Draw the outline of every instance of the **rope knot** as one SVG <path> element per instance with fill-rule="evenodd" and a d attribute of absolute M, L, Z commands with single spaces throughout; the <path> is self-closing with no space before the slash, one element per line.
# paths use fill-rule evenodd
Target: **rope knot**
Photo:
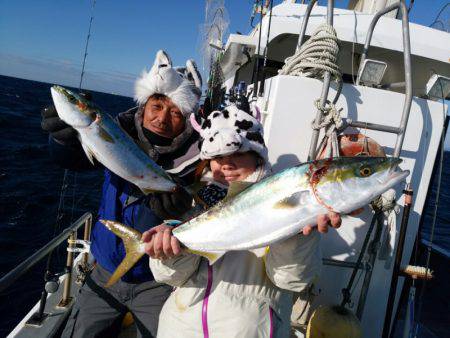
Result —
<path fill-rule="evenodd" d="M 340 114 L 343 108 L 337 110 L 335 105 L 327 100 L 324 107 L 320 105 L 320 99 L 314 101 L 314 104 L 317 109 L 322 111 L 322 119 L 319 121 L 313 120 L 311 124 L 313 130 L 319 130 L 325 127 L 325 134 L 329 137 L 334 130 L 339 130 L 344 127 L 344 123 Z"/>

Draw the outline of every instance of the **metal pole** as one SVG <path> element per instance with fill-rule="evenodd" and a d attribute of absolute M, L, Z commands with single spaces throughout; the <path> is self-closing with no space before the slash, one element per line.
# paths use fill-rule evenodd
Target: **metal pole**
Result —
<path fill-rule="evenodd" d="M 335 259 L 323 258 L 322 261 L 323 265 L 334 266 L 342 267 L 346 268 L 359 269 L 364 269 L 364 268 L 363 264 L 361 264 L 357 265 L 357 263 L 344 261 L 336 260 Z"/>
<path fill-rule="evenodd" d="M 255 62 L 255 68 L 254 77 L 255 75 L 252 98 L 256 98 L 258 94 L 258 80 L 259 74 L 260 54 L 260 48 L 262 32 L 263 18 L 263 5 L 262 0 L 259 1 L 261 1 L 260 6 L 260 16 L 259 35 L 257 51 L 257 54 Z"/>
<path fill-rule="evenodd" d="M 327 100 L 330 85 L 331 77 L 331 73 L 327 70 L 324 75 L 324 79 L 322 88 L 321 97 L 319 103 L 320 107 L 324 107 Z M 317 145 L 319 136 L 320 130 L 313 129 L 311 141 L 310 146 L 308 160 L 311 160 L 315 158 Z M 333 18 L 334 0 L 329 0 L 327 6 L 327 24 L 333 27 Z M 322 117 L 322 109 L 317 109 L 315 121 L 320 121 Z"/>
<path fill-rule="evenodd" d="M 380 244 L 380 240 L 382 231 L 383 223 L 382 214 L 381 212 L 377 214 L 376 221 L 377 225 L 375 234 L 373 239 L 368 249 L 369 255 L 368 263 L 370 267 L 366 272 L 363 282 L 357 308 L 356 315 L 360 321 L 361 320 L 370 283 L 375 261 Z"/>
<path fill-rule="evenodd" d="M 264 50 L 264 60 L 263 65 L 262 80 L 261 84 L 259 88 L 258 96 L 262 96 L 264 92 L 267 62 L 268 46 L 269 42 L 271 25 L 272 17 L 273 4 L 273 0 L 270 0 L 270 10 L 268 27 L 267 31 L 266 44 Z"/>
<path fill-rule="evenodd" d="M 301 30 L 300 31 L 296 49 L 296 53 L 299 51 L 303 42 L 306 31 L 306 29 L 309 19 L 311 12 L 313 7 L 317 1 L 318 0 L 311 0 L 308 5 L 305 12 L 302 22 Z"/>
<path fill-rule="evenodd" d="M 352 127 L 362 128 L 364 129 L 381 131 L 390 133 L 397 134 L 400 132 L 400 128 L 394 127 L 378 124 L 366 122 L 358 121 L 354 121 L 350 119 L 345 119 L 346 125 Z"/>
<path fill-rule="evenodd" d="M 402 12 L 402 27 L 403 41 L 404 57 L 405 79 L 405 98 L 403 110 L 400 125 L 401 133 L 398 135 L 393 155 L 395 157 L 399 157 L 400 155 L 404 139 L 406 128 L 408 122 L 412 100 L 412 82 L 411 59 L 410 41 L 409 32 L 409 23 L 408 12 L 404 0 L 402 0 L 400 4 L 400 9 Z"/>
<path fill-rule="evenodd" d="M 361 266 L 363 257 L 364 257 L 366 250 L 368 244 L 377 218 L 380 212 L 376 211 L 372 218 L 371 223 L 367 232 L 356 263 L 356 267 L 357 267 Z M 346 288 L 342 289 L 343 297 L 341 304 L 342 307 L 346 305 L 346 304 L 350 302 L 350 298 L 351 296 L 350 291 L 353 285 L 357 272 L 358 268 L 354 268 L 354 269 L 351 276 Z"/>
<path fill-rule="evenodd" d="M 72 279 L 72 270 L 74 258 L 73 256 L 73 252 L 69 251 L 67 253 L 66 269 L 66 273 L 67 275 L 65 281 L 62 299 L 58 305 L 60 307 L 66 307 L 70 302 L 70 295 Z M 68 240 L 68 248 L 74 248 L 75 246 L 74 240 L 75 242 L 76 238 L 76 231 L 74 231 L 70 236 Z"/>
<path fill-rule="evenodd" d="M 89 241 L 90 239 L 91 230 L 92 222 L 92 217 L 90 217 L 86 219 L 84 227 L 84 235 L 83 237 L 84 241 Z M 83 253 L 82 260 L 82 264 L 83 266 L 87 266 L 88 259 L 89 255 L 89 253 L 85 252 L 87 253 Z"/>
<path fill-rule="evenodd" d="M 412 201 L 413 192 L 409 185 L 409 183 L 404 191 L 405 198 L 399 237 L 391 281 L 389 294 L 384 322 L 382 337 L 384 338 L 388 338 L 390 332 L 391 320 L 397 288 L 398 277 L 399 277 L 405 239 L 407 230 L 408 222 Z"/>

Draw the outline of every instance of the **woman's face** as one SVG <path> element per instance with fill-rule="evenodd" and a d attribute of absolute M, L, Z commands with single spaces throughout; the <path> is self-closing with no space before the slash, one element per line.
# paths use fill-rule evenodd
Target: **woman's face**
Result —
<path fill-rule="evenodd" d="M 214 180 L 223 184 L 227 185 L 231 182 L 236 181 L 242 181 L 255 171 L 257 167 L 257 155 L 252 152 L 246 152 L 244 153 L 236 153 L 229 155 L 217 157 L 210 160 L 210 167 L 213 174 Z"/>

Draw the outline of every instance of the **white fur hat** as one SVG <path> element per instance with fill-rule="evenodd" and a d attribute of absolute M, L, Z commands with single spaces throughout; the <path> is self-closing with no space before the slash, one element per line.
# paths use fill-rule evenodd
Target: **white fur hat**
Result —
<path fill-rule="evenodd" d="M 170 98 L 173 102 L 180 109 L 184 116 L 197 112 L 201 91 L 202 81 L 201 76 L 197 69 L 194 61 L 189 59 L 186 63 L 186 67 L 180 68 L 173 68 L 171 60 L 166 52 L 159 50 L 156 55 L 155 61 L 150 71 L 143 71 L 140 78 L 137 79 L 135 85 L 135 94 L 134 98 L 139 105 L 144 105 L 152 94 L 163 94 Z"/>
<path fill-rule="evenodd" d="M 202 141 L 200 156 L 201 159 L 211 159 L 218 156 L 223 156 L 238 152 L 254 151 L 266 162 L 268 162 L 268 151 L 265 145 L 263 137 L 263 128 L 261 123 L 251 115 L 242 110 L 239 110 L 235 105 L 231 105 L 220 111 L 214 111 L 205 119 L 199 131 Z"/>

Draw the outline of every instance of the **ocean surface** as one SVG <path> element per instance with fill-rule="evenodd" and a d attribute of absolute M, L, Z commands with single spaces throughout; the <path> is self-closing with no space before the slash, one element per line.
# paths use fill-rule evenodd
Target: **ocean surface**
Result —
<path fill-rule="evenodd" d="M 48 136 L 40 127 L 41 118 L 40 110 L 51 103 L 49 84 L 8 77 L 0 76 L 0 278 L 62 231 L 64 227 L 87 211 L 96 212 L 100 196 L 102 180 L 102 172 L 68 173 L 63 187 L 64 170 L 55 165 L 50 158 L 47 144 Z M 44 283 L 43 278 L 46 260 L 44 260 L 25 275 L 5 292 L 0 293 L 0 337 L 5 337 L 38 300 Z M 444 169 L 442 178 L 441 197 L 433 243 L 444 253 L 450 254 L 450 163 L 450 152 L 445 152 Z M 134 106 L 131 98 L 96 92 L 92 92 L 93 100 L 113 116 Z M 442 298 L 443 289 L 433 301 L 424 302 L 423 317 L 432 321 L 450 312 L 448 301 L 450 294 L 448 284 L 440 283 L 447 296 Z M 450 260 L 441 254 L 433 253 L 431 264 L 433 270 L 441 272 L 449 280 L 448 264 Z M 428 202 L 426 214 L 421 235 L 422 239 L 429 240 L 434 200 L 433 194 Z M 61 246 L 53 257 L 50 267 L 53 272 L 62 272 L 65 247 Z M 440 337 L 444 331 L 450 337 L 450 326 L 431 331 L 427 337 Z M 433 291 L 437 285 L 430 281 L 426 294 Z"/>

